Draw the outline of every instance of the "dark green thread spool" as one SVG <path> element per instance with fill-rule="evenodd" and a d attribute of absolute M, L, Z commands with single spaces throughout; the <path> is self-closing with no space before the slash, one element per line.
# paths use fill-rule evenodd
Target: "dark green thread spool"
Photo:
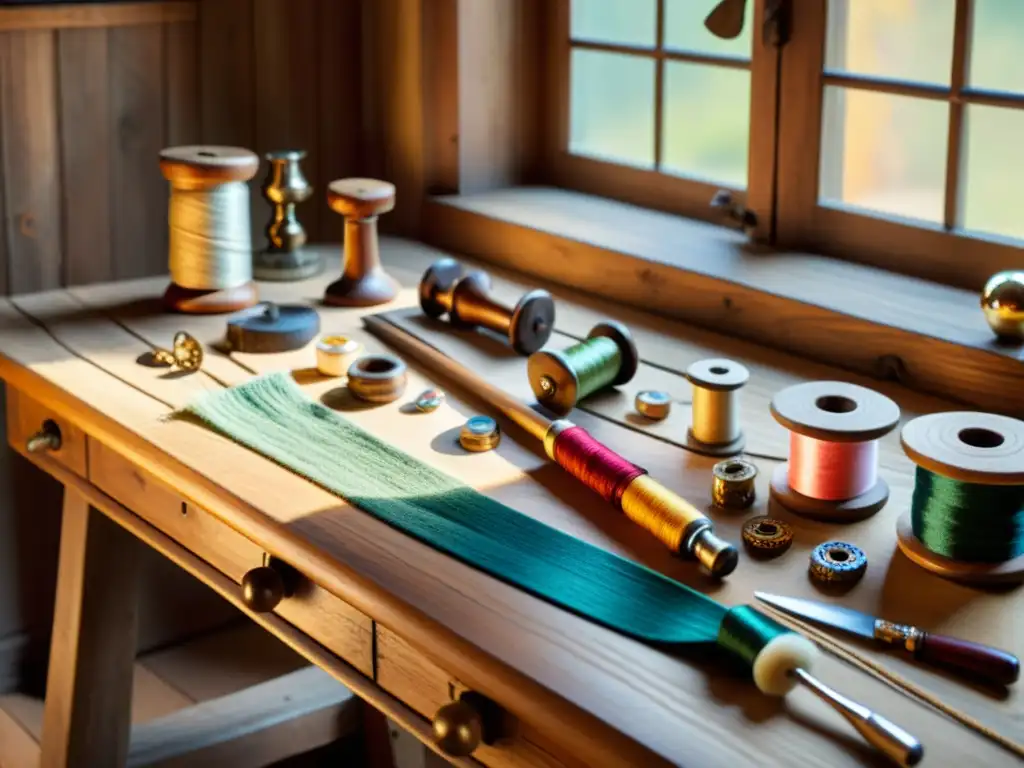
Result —
<path fill-rule="evenodd" d="M 917 467 L 916 480 L 911 507 L 911 525 L 914 535 L 927 549 L 944 557 L 963 562 L 988 563 L 1006 562 L 1024 554 L 1024 486 L 984 485 L 964 482 L 933 473 L 922 467 Z"/>
<path fill-rule="evenodd" d="M 969 583 L 994 583 L 1024 580 L 1024 422 L 1000 415 L 966 411 L 937 413 L 917 418 L 903 426 L 901 440 L 905 453 L 917 465 L 914 491 L 909 511 L 899 522 L 898 539 L 901 550 L 911 561 L 946 578 Z"/>
<path fill-rule="evenodd" d="M 595 326 L 584 341 L 559 351 L 538 351 L 528 358 L 528 375 L 532 390 L 540 403 L 558 415 L 566 415 L 580 401 L 592 394 L 608 387 L 621 385 L 631 380 L 636 372 L 639 360 L 636 347 L 628 330 L 624 325 L 613 321 L 605 321 Z"/>

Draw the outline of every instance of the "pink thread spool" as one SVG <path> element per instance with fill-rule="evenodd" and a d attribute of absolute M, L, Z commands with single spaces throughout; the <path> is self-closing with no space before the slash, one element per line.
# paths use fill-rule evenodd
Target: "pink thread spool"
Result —
<path fill-rule="evenodd" d="M 878 475 L 878 439 L 892 431 L 900 419 L 899 407 L 891 399 L 867 388 L 842 382 L 824 381 L 795 385 L 776 394 L 771 403 L 771 411 L 776 420 L 790 431 L 790 453 L 788 462 L 775 469 L 770 482 L 771 496 L 792 512 L 818 519 L 837 521 L 856 521 L 870 516 L 882 508 L 888 500 L 889 487 Z"/>

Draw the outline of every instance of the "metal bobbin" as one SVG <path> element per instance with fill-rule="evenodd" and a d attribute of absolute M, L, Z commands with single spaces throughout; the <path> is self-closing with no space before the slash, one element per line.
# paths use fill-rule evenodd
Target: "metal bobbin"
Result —
<path fill-rule="evenodd" d="M 407 366 L 402 360 L 392 355 L 384 354 L 372 354 L 360 358 L 353 362 L 348 371 L 348 387 L 354 396 L 365 401 L 375 403 L 389 403 L 395 401 L 404 393 L 407 383 Z"/>
<path fill-rule="evenodd" d="M 756 494 L 755 482 L 757 474 L 757 467 L 750 462 L 740 459 L 730 459 L 715 464 L 713 468 L 712 493 L 713 503 L 718 507 L 730 509 L 744 509 L 748 507 L 754 502 Z"/>
<path fill-rule="evenodd" d="M 636 373 L 639 363 L 638 351 L 627 327 L 620 323 L 608 320 L 600 323 L 593 327 L 586 340 L 563 350 L 545 350 L 534 353 L 528 360 L 527 367 L 530 384 L 539 403 L 558 415 L 566 415 L 583 398 L 606 387 L 620 386 L 631 380 Z M 608 381 L 590 382 L 583 380 L 575 369 L 572 360 L 574 355 L 586 342 L 593 339 L 609 339 L 617 350 L 621 362 L 617 370 L 613 372 Z"/>
<path fill-rule="evenodd" d="M 304 202 L 312 195 L 313 189 L 303 173 L 300 164 L 307 154 L 304 150 L 287 149 L 269 152 L 264 156 L 268 163 L 267 175 L 261 187 L 264 199 L 271 205 L 271 215 L 264 229 L 267 241 L 265 249 L 253 255 L 253 272 L 256 279 L 275 281 L 297 281 L 316 275 L 324 269 L 322 259 L 317 251 L 304 248 L 308 235 L 296 215 L 296 206 Z"/>
<path fill-rule="evenodd" d="M 781 520 L 767 516 L 757 516 L 751 518 L 744 523 L 742 531 L 742 538 L 747 549 L 755 556 L 765 558 L 774 558 L 784 553 L 791 547 L 793 540 L 793 530 L 788 524 Z"/>
<path fill-rule="evenodd" d="M 740 425 L 738 391 L 749 379 L 749 372 L 742 364 L 726 359 L 705 359 L 692 364 L 685 373 L 693 388 L 691 427 L 687 429 L 686 445 L 697 453 L 714 456 L 727 456 L 736 454 L 743 450 L 745 439 Z"/>
<path fill-rule="evenodd" d="M 819 545 L 813 550 L 810 557 L 809 574 L 813 581 L 825 584 L 834 584 L 853 585 L 860 581 L 866 571 L 868 564 L 867 555 L 859 548 L 844 541 L 830 541 Z"/>
<path fill-rule="evenodd" d="M 492 450 L 499 444 L 501 435 L 500 429 L 497 423 L 493 418 L 486 416 L 473 416 L 465 423 L 460 431 L 459 440 L 463 448 L 472 452 L 482 452 Z"/>
<path fill-rule="evenodd" d="M 510 307 L 489 296 L 492 286 L 488 273 L 478 270 L 465 273 L 461 264 L 453 259 L 447 258 L 437 261 L 428 268 L 421 279 L 419 287 L 420 303 L 424 313 L 435 319 L 446 315 L 453 326 L 464 329 L 482 327 L 507 338 L 510 345 L 520 355 L 530 355 L 543 347 L 554 329 L 555 307 L 553 299 L 547 291 L 540 289 L 530 291 L 522 296 L 514 306 Z"/>

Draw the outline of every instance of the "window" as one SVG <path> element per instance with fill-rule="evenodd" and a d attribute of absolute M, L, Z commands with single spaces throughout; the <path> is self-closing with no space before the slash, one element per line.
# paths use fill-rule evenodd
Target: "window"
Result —
<path fill-rule="evenodd" d="M 560 51 L 559 96 L 554 108 L 556 141 L 551 165 L 560 184 L 700 217 L 713 216 L 710 202 L 717 189 L 730 190 L 739 204 L 746 200 L 748 191 L 770 191 L 771 171 L 754 165 L 750 156 L 751 135 L 760 123 L 774 123 L 774 105 L 751 97 L 758 71 L 775 66 L 773 55 L 759 56 L 760 46 L 754 44 L 753 5 L 747 7 L 741 35 L 725 40 L 710 33 L 703 24 L 710 4 L 693 0 L 557 0 L 558 18 L 554 26 Z"/>
<path fill-rule="evenodd" d="M 788 4 L 777 0 L 747 0 L 742 35 L 729 41 L 713 36 L 703 22 L 721 0 L 558 0 L 554 31 L 559 52 L 551 165 L 555 183 L 701 218 L 715 216 L 708 204 L 716 189 L 727 188 L 758 217 L 757 236 L 781 246 L 831 254 L 975 289 L 997 270 L 1020 266 L 1024 250 L 1024 3 L 1017 0 L 790 0 L 789 36 L 780 49 L 761 38 L 766 9 Z M 744 7 L 742 0 L 724 0 L 735 9 Z"/>

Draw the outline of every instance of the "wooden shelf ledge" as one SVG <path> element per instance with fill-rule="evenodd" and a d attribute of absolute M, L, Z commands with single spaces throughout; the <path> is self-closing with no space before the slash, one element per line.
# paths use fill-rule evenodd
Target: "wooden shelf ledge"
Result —
<path fill-rule="evenodd" d="M 809 254 L 778 251 L 752 244 L 738 231 L 571 191 L 544 187 L 516 187 L 469 195 L 433 197 L 425 204 L 424 239 L 431 244 L 608 299 L 882 379 L 896 380 L 912 388 L 956 400 L 969 406 L 1024 417 L 1024 347 L 998 345 L 982 315 L 977 294 L 862 265 Z"/>
<path fill-rule="evenodd" d="M 198 0 L 180 0 L 169 2 L 97 3 L 65 4 L 0 8 L 0 31 L 31 30 L 46 30 L 99 27 L 103 28 L 148 24 L 187 22 L 196 21 L 198 12 Z"/>

